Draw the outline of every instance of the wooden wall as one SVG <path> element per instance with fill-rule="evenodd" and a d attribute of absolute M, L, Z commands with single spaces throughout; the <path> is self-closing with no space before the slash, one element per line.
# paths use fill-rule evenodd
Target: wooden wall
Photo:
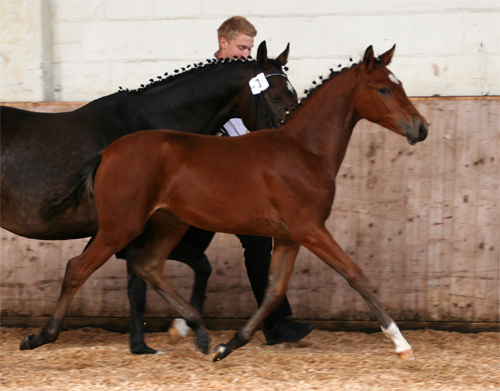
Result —
<path fill-rule="evenodd" d="M 500 101 L 499 97 L 463 98 L 416 98 L 412 101 L 431 124 L 429 138 L 424 142 L 411 148 L 403 137 L 364 121 L 358 124 L 338 179 L 338 191 L 328 226 L 340 244 L 365 271 L 383 304 L 395 319 L 401 321 L 426 321 L 499 322 L 500 176 Z M 64 241 L 39 241 L 25 239 L 1 230 L 1 316 L 51 316 L 57 299 L 67 260 L 81 251 L 86 240 Z M 295 317 L 305 319 L 354 321 L 374 319 L 363 300 L 339 276 L 306 250 L 301 249 L 288 292 Z M 208 288 L 205 316 L 209 318 L 246 318 L 257 308 L 246 276 L 241 247 L 233 235 L 218 234 L 208 251 L 214 270 Z M 113 258 L 91 277 L 74 299 L 68 316 L 91 317 L 128 317 L 125 262 Z M 185 265 L 172 261 L 167 263 L 166 273 L 182 295 L 189 297 L 192 273 Z M 173 309 L 151 290 L 148 294 L 147 317 L 175 317 Z M 80 104 L 14 104 L 18 107 L 42 111 L 61 111 L 74 108 Z"/>

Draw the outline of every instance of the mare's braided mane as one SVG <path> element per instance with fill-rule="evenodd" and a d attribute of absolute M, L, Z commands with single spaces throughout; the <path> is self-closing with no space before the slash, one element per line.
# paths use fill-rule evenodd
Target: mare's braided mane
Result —
<path fill-rule="evenodd" d="M 211 68 L 217 66 L 221 67 L 231 63 L 244 63 L 248 62 L 253 63 L 257 62 L 251 56 L 245 58 L 236 56 L 232 59 L 228 58 L 212 59 L 207 59 L 205 63 L 201 62 L 190 64 L 185 67 L 181 67 L 181 70 L 175 69 L 173 74 L 169 75 L 168 72 L 161 76 L 157 76 L 156 79 L 149 79 L 149 84 L 141 84 L 139 88 L 131 90 L 119 87 L 118 93 L 127 93 L 132 94 L 164 85 L 179 77 L 201 71 L 203 69 Z M 278 61 L 272 59 L 268 59 L 268 62 L 280 69 L 282 68 Z M 286 66 L 284 70 L 287 70 Z"/>

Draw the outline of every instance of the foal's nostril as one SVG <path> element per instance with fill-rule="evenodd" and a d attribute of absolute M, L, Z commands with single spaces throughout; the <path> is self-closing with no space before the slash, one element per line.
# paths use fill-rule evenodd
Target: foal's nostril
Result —
<path fill-rule="evenodd" d="M 428 132 L 427 126 L 426 125 L 422 123 L 419 128 L 419 141 L 424 141 L 426 139 Z"/>

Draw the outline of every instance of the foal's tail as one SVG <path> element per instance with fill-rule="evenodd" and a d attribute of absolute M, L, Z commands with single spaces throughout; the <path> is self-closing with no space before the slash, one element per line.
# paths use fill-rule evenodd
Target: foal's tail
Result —
<path fill-rule="evenodd" d="M 99 153 L 89 160 L 72 176 L 68 182 L 64 184 L 49 195 L 43 200 L 40 209 L 40 215 L 45 220 L 50 220 L 63 213 L 70 208 L 77 208 L 85 194 L 93 195 L 94 185 L 94 180 L 97 169 L 102 159 L 102 153 Z"/>

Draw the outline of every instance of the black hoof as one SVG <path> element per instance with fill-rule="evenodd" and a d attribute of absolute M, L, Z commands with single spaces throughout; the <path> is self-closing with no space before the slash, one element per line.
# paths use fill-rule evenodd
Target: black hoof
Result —
<path fill-rule="evenodd" d="M 297 322 L 289 320 L 283 320 L 277 322 L 273 328 L 269 329 L 264 326 L 263 329 L 266 340 L 266 345 L 273 345 L 285 342 L 289 343 L 296 342 L 302 339 L 311 333 L 314 328 L 313 324 L 309 322 Z"/>
<path fill-rule="evenodd" d="M 162 351 L 156 350 L 151 348 L 144 344 L 144 345 L 139 346 L 137 347 L 131 348 L 131 352 L 132 354 L 141 355 L 149 354 L 151 355 L 164 353 Z"/>
<path fill-rule="evenodd" d="M 227 348 L 228 347 L 222 344 L 218 344 L 215 348 L 212 355 L 212 361 L 214 362 L 219 361 L 223 359 L 229 355 L 232 351 Z"/>
<path fill-rule="evenodd" d="M 32 335 L 27 336 L 21 341 L 20 346 L 20 350 L 32 350 L 29 343 L 29 339 L 34 337 L 36 336 L 32 334 Z"/>
<path fill-rule="evenodd" d="M 209 342 L 196 341 L 196 345 L 201 353 L 206 354 L 208 354 L 209 348 Z"/>

